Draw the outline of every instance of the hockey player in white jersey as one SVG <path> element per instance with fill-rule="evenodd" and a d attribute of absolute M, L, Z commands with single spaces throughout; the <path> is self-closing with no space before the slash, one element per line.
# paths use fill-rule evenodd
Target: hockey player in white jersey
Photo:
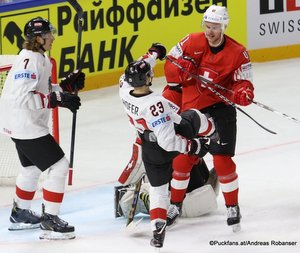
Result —
<path fill-rule="evenodd" d="M 12 67 L 5 82 L 0 101 L 0 132 L 9 136 L 15 144 L 21 165 L 20 171 L 16 180 L 16 191 L 10 219 L 11 223 L 9 230 L 16 230 L 38 228 L 42 229 L 41 239 L 70 239 L 75 238 L 74 227 L 58 217 L 64 194 L 66 177 L 68 172 L 69 164 L 62 149 L 50 134 L 48 125 L 50 109 L 58 106 L 68 108 L 74 113 L 81 105 L 79 96 L 70 93 L 76 89 L 83 89 L 85 76 L 81 71 L 76 71 L 63 79 L 60 85 L 52 84 L 51 79 L 52 65 L 46 51 L 51 50 L 54 39 L 55 29 L 49 21 L 41 17 L 37 17 L 27 22 L 24 29 L 25 41 L 21 50 Z M 43 207 L 41 216 L 31 211 L 31 201 L 34 197 L 41 172 L 48 169 L 48 175 L 43 184 Z"/>
<path fill-rule="evenodd" d="M 188 117 L 189 121 L 177 114 L 176 110 L 177 106 L 168 101 L 160 94 L 153 92 L 150 88 L 153 75 L 152 68 L 154 67 L 156 58 L 164 59 L 155 53 L 147 61 L 142 59 L 131 63 L 127 66 L 125 73 L 120 79 L 120 85 L 119 94 L 130 122 L 137 132 L 141 140 L 142 154 L 142 159 L 150 185 L 149 193 L 150 197 L 150 212 L 151 228 L 153 232 L 153 237 L 151 241 L 151 245 L 158 248 L 162 247 L 164 241 L 168 207 L 170 202 L 169 197 L 169 182 L 172 177 L 172 161 L 179 153 L 198 155 L 206 149 L 202 146 L 199 138 L 188 139 L 181 135 L 175 133 L 175 124 L 179 129 L 182 124 L 186 128 L 190 128 L 193 132 L 192 136 L 196 136 L 200 133 L 205 132 L 211 135 L 215 129 L 211 127 L 211 123 L 205 115 L 196 110 L 190 110 L 185 113 Z M 211 130 L 207 131 L 208 126 Z"/>

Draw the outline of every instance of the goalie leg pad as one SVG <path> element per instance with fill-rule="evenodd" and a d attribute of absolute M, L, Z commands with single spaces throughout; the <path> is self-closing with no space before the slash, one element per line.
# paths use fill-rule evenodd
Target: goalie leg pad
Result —
<path fill-rule="evenodd" d="M 206 183 L 206 184 L 210 184 L 214 190 L 216 195 L 217 196 L 218 196 L 220 187 L 220 183 L 219 182 L 218 177 L 214 168 L 209 171 L 209 177 Z"/>
<path fill-rule="evenodd" d="M 135 184 L 140 180 L 145 173 L 145 169 L 142 160 L 142 153 L 141 146 L 138 140 L 133 144 L 132 151 L 132 155 L 130 160 L 121 174 L 118 180 L 120 183 L 124 185 Z"/>
<path fill-rule="evenodd" d="M 194 217 L 198 217 L 200 216 L 216 210 L 217 206 L 216 195 L 211 185 L 205 185 L 189 193 L 187 193 L 182 207 L 182 217 L 192 218 Z"/>
<path fill-rule="evenodd" d="M 114 189 L 114 210 L 115 218 L 121 217 L 123 216 L 123 212 L 121 207 L 120 205 L 120 201 L 122 197 L 123 197 L 127 190 L 127 188 L 130 186 L 126 186 L 120 185 L 122 186 L 115 186 Z"/>
<path fill-rule="evenodd" d="M 134 194 L 134 187 L 127 187 L 124 189 L 119 190 L 119 196 L 120 198 L 117 204 L 115 204 L 115 217 L 119 217 L 123 216 L 127 219 L 132 205 Z M 139 196 L 137 205 L 135 213 L 137 214 L 140 213 L 149 214 L 149 210 L 146 207 L 143 201 Z M 142 188 L 141 187 L 140 195 L 144 192 Z"/>

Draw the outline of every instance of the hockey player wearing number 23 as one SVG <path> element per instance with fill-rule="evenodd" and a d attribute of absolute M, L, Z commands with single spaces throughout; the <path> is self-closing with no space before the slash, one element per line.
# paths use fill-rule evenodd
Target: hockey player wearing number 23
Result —
<path fill-rule="evenodd" d="M 177 45 L 172 48 L 168 54 L 165 66 L 165 73 L 168 84 L 164 91 L 164 96 L 172 101 L 172 97 L 176 97 L 176 91 L 175 87 L 182 89 L 182 110 L 184 111 L 194 107 L 204 113 L 208 114 L 213 118 L 220 138 L 218 142 L 210 142 L 209 151 L 213 157 L 213 163 L 220 183 L 228 213 L 227 224 L 232 227 L 234 232 L 240 230 L 240 220 L 241 218 L 238 199 L 238 175 L 236 171 L 236 166 L 232 158 L 235 154 L 237 128 L 236 121 L 236 109 L 225 101 L 211 90 L 212 89 L 218 92 L 237 105 L 245 106 L 250 105 L 254 97 L 252 79 L 252 68 L 249 56 L 244 46 L 240 44 L 228 36 L 224 34 L 229 21 L 227 7 L 212 5 L 206 11 L 203 16 L 202 26 L 205 32 L 192 33 L 183 38 Z M 201 76 L 224 87 L 225 89 L 219 88 L 208 82 L 204 82 L 196 79 L 186 72 Z M 185 72 L 174 63 L 176 63 L 188 71 Z"/>
<path fill-rule="evenodd" d="M 50 113 L 50 109 L 58 106 L 67 108 L 74 112 L 78 110 L 81 104 L 78 96 L 72 93 L 75 89 L 80 91 L 84 86 L 85 74 L 78 69 L 62 79 L 60 85 L 52 84 L 51 79 L 52 65 L 49 57 L 46 52 L 51 50 L 56 30 L 49 21 L 41 17 L 37 17 L 27 22 L 24 29 L 25 41 L 22 49 L 18 55 L 9 73 L 5 82 L 0 102 L 0 131 L 10 137 L 15 144 L 21 166 L 16 181 L 16 193 L 10 218 L 11 224 L 9 231 L 37 228 L 41 228 L 40 239 L 75 239 L 75 228 L 58 217 L 61 204 L 63 200 L 66 177 L 68 172 L 69 164 L 63 151 L 49 132 L 48 124 Z M 43 193 L 42 216 L 30 210 L 31 202 L 37 189 L 40 173 L 48 169 L 48 175 L 43 184 Z"/>
<path fill-rule="evenodd" d="M 146 173 L 150 183 L 150 220 L 153 237 L 151 241 L 151 245 L 158 248 L 163 246 L 167 221 L 167 211 L 170 203 L 169 194 L 169 182 L 172 178 L 172 162 L 174 157 L 181 153 L 200 156 L 203 151 L 203 147 L 199 138 L 192 138 L 205 131 L 209 136 L 213 134 L 215 130 L 213 123 L 203 114 L 196 110 L 190 110 L 186 111 L 184 116 L 177 114 L 178 107 L 174 104 L 166 99 L 160 94 L 153 92 L 151 89 L 153 73 L 152 69 L 156 63 L 156 58 L 163 60 L 165 55 L 160 55 L 153 51 L 147 58 L 142 57 L 138 60 L 131 63 L 126 68 L 125 73 L 120 79 L 120 85 L 119 94 L 124 106 L 124 109 L 128 116 L 131 124 L 137 132 L 141 140 L 142 154 L 142 158 Z M 187 128 L 191 129 L 190 139 L 176 133 L 179 128 Z M 175 125 L 177 126 L 175 131 Z"/>

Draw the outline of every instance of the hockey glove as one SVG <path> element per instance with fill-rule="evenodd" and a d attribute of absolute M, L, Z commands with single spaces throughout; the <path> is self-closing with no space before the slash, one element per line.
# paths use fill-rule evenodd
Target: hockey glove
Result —
<path fill-rule="evenodd" d="M 60 92 L 56 91 L 49 94 L 49 104 L 50 108 L 55 108 L 56 106 L 63 107 L 70 109 L 73 113 L 74 112 L 79 109 L 79 108 L 81 105 L 80 101 L 80 97 L 74 94 L 73 94 L 66 92 Z"/>
<path fill-rule="evenodd" d="M 76 90 L 80 90 L 84 88 L 85 78 L 85 73 L 84 73 L 79 69 L 80 70 L 76 70 L 68 75 L 68 76 L 62 79 L 60 83 L 60 87 L 64 90 L 63 91 L 73 92 Z"/>
<path fill-rule="evenodd" d="M 217 142 L 220 138 L 219 134 L 217 130 L 217 127 L 213 119 L 209 114 L 204 114 L 206 115 L 208 124 L 207 127 L 204 132 L 199 133 L 199 137 L 200 136 L 205 139 L 209 139 L 214 142 Z"/>
<path fill-rule="evenodd" d="M 193 155 L 198 155 L 200 153 L 201 149 L 201 143 L 199 138 L 195 138 L 188 141 L 188 154 Z"/>
<path fill-rule="evenodd" d="M 157 43 L 153 43 L 151 47 L 151 48 L 148 49 L 149 54 L 150 53 L 155 52 L 157 53 L 157 58 L 160 60 L 164 60 L 164 59 L 166 56 L 166 50 L 165 46 L 161 45 L 163 44 Z"/>
<path fill-rule="evenodd" d="M 194 138 L 190 140 L 189 139 L 188 148 L 188 154 L 191 155 L 196 155 L 200 157 L 202 157 L 206 155 L 208 151 L 208 149 L 207 140 L 200 138 Z"/>
<path fill-rule="evenodd" d="M 240 87 L 235 90 L 234 89 L 233 98 L 233 102 L 239 105 L 246 106 L 251 104 L 254 97 L 254 94 L 252 90 L 248 87 Z"/>
<path fill-rule="evenodd" d="M 192 58 L 188 56 L 183 56 L 179 58 L 178 57 L 177 63 L 184 69 L 179 69 L 179 75 L 181 82 L 187 81 L 191 79 L 192 78 L 189 74 L 189 73 L 193 74 L 197 74 L 197 68 L 198 66 L 195 60 Z"/>

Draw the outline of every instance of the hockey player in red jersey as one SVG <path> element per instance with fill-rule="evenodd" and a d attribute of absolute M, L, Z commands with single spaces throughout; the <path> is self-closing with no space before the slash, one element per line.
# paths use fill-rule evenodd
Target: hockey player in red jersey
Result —
<path fill-rule="evenodd" d="M 42 229 L 41 239 L 75 239 L 74 227 L 58 217 L 61 204 L 63 200 L 66 178 L 69 168 L 69 164 L 62 149 L 56 142 L 50 133 L 48 124 L 50 113 L 50 109 L 58 106 L 67 108 L 74 112 L 78 110 L 81 104 L 78 96 L 71 93 L 75 89 L 83 89 L 85 76 L 81 71 L 76 71 L 63 80 L 60 85 L 51 83 L 51 73 L 52 65 L 46 51 L 51 50 L 54 39 L 55 29 L 49 21 L 41 17 L 37 17 L 27 22 L 24 29 L 25 42 L 11 69 L 5 82 L 0 102 L 0 131 L 9 136 L 15 144 L 20 162 L 20 171 L 16 180 L 16 194 L 10 218 L 11 224 L 9 230 L 16 230 L 38 228 Z M 47 177 L 43 183 L 43 206 L 42 217 L 30 210 L 32 200 L 35 194 L 40 174 L 48 169 Z"/>
<path fill-rule="evenodd" d="M 199 155 L 203 148 L 198 138 L 186 138 L 182 135 L 177 134 L 179 128 L 183 128 L 181 132 L 190 131 L 190 136 L 196 136 L 204 132 L 208 135 L 212 134 L 214 130 L 212 123 L 205 115 L 196 110 L 187 110 L 185 114 L 181 116 L 177 113 L 177 106 L 167 100 L 160 94 L 153 92 L 150 88 L 153 75 L 152 68 L 154 67 L 156 58 L 163 59 L 164 57 L 156 53 L 150 54 L 148 59 L 142 59 L 133 62 L 128 65 L 125 71 L 125 75 L 120 78 L 120 87 L 119 94 L 130 122 L 137 132 L 141 140 L 142 152 L 142 158 L 146 173 L 150 183 L 150 213 L 151 227 L 153 231 L 153 238 L 150 244 L 155 247 L 163 247 L 169 200 L 168 194 L 169 190 L 169 182 L 172 177 L 172 159 L 180 153 Z"/>
<path fill-rule="evenodd" d="M 216 91 L 238 105 L 245 106 L 250 105 L 254 97 L 252 79 L 252 67 L 246 48 L 228 36 L 224 34 L 229 21 L 229 17 L 226 7 L 212 5 L 206 11 L 203 16 L 203 23 L 204 32 L 193 33 L 186 36 L 169 51 L 165 65 L 165 73 L 168 85 L 163 92 L 171 99 L 177 89 L 182 89 L 182 111 L 192 108 L 197 108 L 202 112 L 210 115 L 214 120 L 220 139 L 216 142 L 210 142 L 209 151 L 213 157 L 213 163 L 220 183 L 228 213 L 227 224 L 232 227 L 234 232 L 240 230 L 240 221 L 241 217 L 238 199 L 238 175 L 236 171 L 236 166 L 232 158 L 235 154 L 236 138 L 237 129 L 236 122 L 236 112 L 235 108 L 228 104 L 219 96 L 211 91 L 210 88 Z M 201 76 L 208 80 L 223 86 L 226 89 L 221 89 L 208 82 L 202 82 L 188 74 L 190 73 Z M 185 69 L 179 68 L 176 63 Z"/>

